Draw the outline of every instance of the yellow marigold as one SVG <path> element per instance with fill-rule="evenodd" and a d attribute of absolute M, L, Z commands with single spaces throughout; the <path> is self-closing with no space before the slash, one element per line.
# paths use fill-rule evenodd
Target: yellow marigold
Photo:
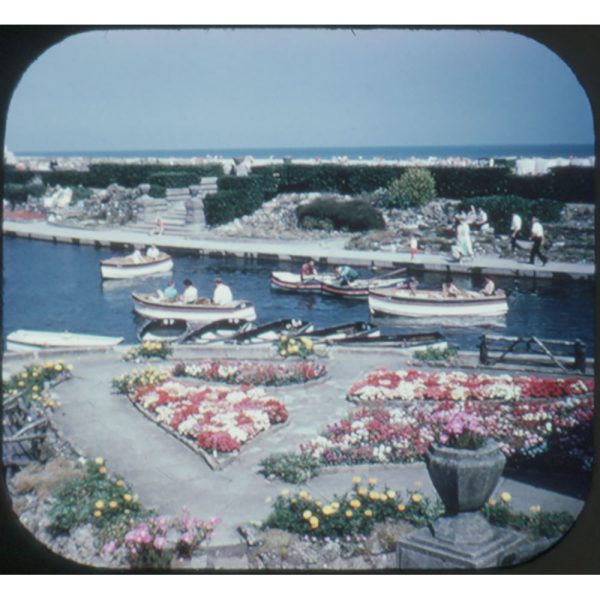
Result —
<path fill-rule="evenodd" d="M 126 502 L 131 502 L 133 498 L 130 494 L 125 494 L 124 493 L 123 498 L 125 501 Z"/>
<path fill-rule="evenodd" d="M 98 509 L 103 509 L 104 507 L 104 502 L 102 500 L 98 500 L 95 504 L 95 507 Z"/>
<path fill-rule="evenodd" d="M 315 529 L 318 528 L 319 524 L 319 521 L 317 517 L 314 516 L 309 519 L 309 522 L 311 529 Z"/>
<path fill-rule="evenodd" d="M 512 497 L 511 496 L 509 492 L 502 492 L 500 496 L 501 500 L 505 503 L 509 503 L 510 502 Z"/>
<path fill-rule="evenodd" d="M 329 516 L 335 512 L 331 506 L 332 505 L 327 505 L 323 507 L 322 511 L 324 515 Z"/>
<path fill-rule="evenodd" d="M 358 487 L 357 493 L 361 496 L 366 496 L 368 492 L 367 488 L 361 487 L 359 489 Z"/>
<path fill-rule="evenodd" d="M 352 483 L 355 485 L 357 485 L 361 483 L 361 477 L 359 476 L 355 476 L 354 478 L 353 476 Z"/>
<path fill-rule="evenodd" d="M 396 493 L 392 490 L 390 490 L 386 492 L 387 497 L 390 499 L 395 499 L 396 497 Z"/>
<path fill-rule="evenodd" d="M 369 492 L 369 498 L 374 501 L 378 500 L 380 496 L 380 495 L 377 491 L 371 490 L 373 491 Z"/>
<path fill-rule="evenodd" d="M 315 503 L 315 504 L 317 507 L 321 507 L 322 503 L 320 500 L 316 500 Z"/>
<path fill-rule="evenodd" d="M 369 518 L 373 516 L 372 510 L 368 509 L 364 511 L 364 515 Z"/>
<path fill-rule="evenodd" d="M 60 363 L 54 366 L 54 369 L 57 371 L 61 371 L 63 367 L 62 366 Z"/>
<path fill-rule="evenodd" d="M 298 493 L 299 497 L 303 499 L 308 500 L 310 497 L 308 493 L 305 491 L 303 490 Z"/>
<path fill-rule="evenodd" d="M 361 503 L 359 499 L 354 499 L 349 502 L 349 503 L 352 508 L 357 509 L 361 506 Z"/>
<path fill-rule="evenodd" d="M 103 465 L 104 463 L 104 459 L 102 457 L 98 457 L 95 459 L 95 463 L 98 465 Z"/>
<path fill-rule="evenodd" d="M 345 511 L 345 515 L 347 518 L 351 518 L 353 515 L 353 511 L 351 510 L 347 510 Z"/>
<path fill-rule="evenodd" d="M 313 516 L 311 511 L 309 510 L 305 510 L 302 515 L 305 520 L 308 520 Z"/>
<path fill-rule="evenodd" d="M 118 503 L 114 500 L 109 502 L 109 507 L 112 509 L 116 509 L 118 507 Z"/>
<path fill-rule="evenodd" d="M 116 486 L 119 487 L 124 487 L 125 485 L 124 481 L 120 479 L 116 481 Z"/>
<path fill-rule="evenodd" d="M 378 481 L 377 478 L 369 478 L 367 481 L 368 484 L 372 486 L 376 485 Z"/>
<path fill-rule="evenodd" d="M 381 495 L 380 493 L 379 500 L 383 502 L 384 502 L 388 500 L 388 495 L 386 493 L 382 493 Z"/>
<path fill-rule="evenodd" d="M 107 473 L 107 468 L 104 466 L 103 466 L 98 469 L 98 470 L 101 475 L 106 475 Z"/>
<path fill-rule="evenodd" d="M 401 503 L 397 505 L 397 510 L 400 512 L 404 512 L 406 508 L 404 504 Z"/>
<path fill-rule="evenodd" d="M 27 372 L 23 372 L 21 375 L 22 380 L 23 379 L 27 379 L 28 378 L 28 374 Z"/>
<path fill-rule="evenodd" d="M 339 510 L 340 506 L 340 504 L 336 501 L 335 501 L 331 503 L 332 508 L 336 511 Z"/>
<path fill-rule="evenodd" d="M 96 518 L 100 518 L 102 516 L 102 512 L 100 510 L 96 510 L 95 512 L 94 510 L 93 516 Z"/>
<path fill-rule="evenodd" d="M 24 387 L 24 383 L 21 381 L 19 381 L 17 385 L 19 386 L 17 387 Z"/>
<path fill-rule="evenodd" d="M 540 513 L 541 511 L 541 506 L 539 505 L 534 505 L 530 506 L 530 511 L 535 514 Z"/>
<path fill-rule="evenodd" d="M 32 386 L 32 391 L 35 392 L 39 391 L 39 387 L 37 385 L 33 385 L 35 386 Z"/>
<path fill-rule="evenodd" d="M 419 494 L 413 494 L 411 497 L 412 502 L 415 503 L 420 503 L 422 499 L 422 496 Z"/>

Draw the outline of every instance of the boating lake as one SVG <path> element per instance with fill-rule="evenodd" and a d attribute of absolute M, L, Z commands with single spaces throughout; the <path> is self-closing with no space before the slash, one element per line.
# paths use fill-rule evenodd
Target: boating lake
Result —
<path fill-rule="evenodd" d="M 123 336 L 128 344 L 137 342 L 136 333 L 143 320 L 133 313 L 132 291 L 149 292 L 166 286 L 172 275 L 141 279 L 101 282 L 99 260 L 125 254 L 125 251 L 4 237 L 3 242 L 3 336 L 19 328 L 116 336 Z M 594 287 L 592 282 L 580 280 L 557 282 L 549 280 L 517 279 L 496 277 L 496 285 L 508 293 L 509 312 L 503 320 L 490 323 L 479 321 L 469 323 L 464 319 L 446 321 L 382 318 L 375 321 L 384 333 L 440 331 L 464 350 L 476 350 L 482 332 L 499 335 L 534 335 L 544 339 L 581 339 L 586 343 L 588 355 L 594 356 Z M 212 296 L 214 278 L 218 273 L 232 289 L 235 298 L 248 300 L 255 303 L 259 324 L 283 318 L 302 318 L 319 327 L 370 319 L 367 302 L 346 300 L 319 295 L 288 293 L 270 289 L 270 273 L 275 270 L 299 272 L 300 265 L 283 262 L 212 258 L 175 254 L 173 276 L 181 292 L 183 279 L 190 278 L 202 296 Z M 445 274 L 429 273 L 419 276 L 419 286 L 440 289 Z M 479 289 L 483 282 L 479 278 L 455 275 L 454 280 L 460 289 Z M 370 278 L 374 274 L 366 268 L 360 275 Z"/>

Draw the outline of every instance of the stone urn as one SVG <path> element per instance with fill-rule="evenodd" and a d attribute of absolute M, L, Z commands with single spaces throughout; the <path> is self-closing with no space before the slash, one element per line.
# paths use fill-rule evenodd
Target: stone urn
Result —
<path fill-rule="evenodd" d="M 496 442 L 488 439 L 481 448 L 473 450 L 465 449 L 459 449 L 433 444 L 427 451 L 425 455 L 427 468 L 433 484 L 444 504 L 448 515 L 455 515 L 459 513 L 477 511 L 483 506 L 493 492 L 503 471 L 506 460 Z"/>

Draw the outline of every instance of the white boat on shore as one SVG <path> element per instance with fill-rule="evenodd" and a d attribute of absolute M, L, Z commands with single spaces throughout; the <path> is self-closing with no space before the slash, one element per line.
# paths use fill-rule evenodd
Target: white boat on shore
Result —
<path fill-rule="evenodd" d="M 152 293 L 132 293 L 135 312 L 140 315 L 149 319 L 156 320 L 173 319 L 196 323 L 207 323 L 224 319 L 235 319 L 249 321 L 255 321 L 257 317 L 254 305 L 250 302 L 245 300 L 237 300 L 224 304 L 213 304 L 209 299 L 201 298 L 193 303 L 185 303 L 178 300 L 165 300 Z"/>
<path fill-rule="evenodd" d="M 456 296 L 444 296 L 441 291 L 419 290 L 414 292 L 402 289 L 390 289 L 374 290 L 370 289 L 368 294 L 369 310 L 372 315 L 379 314 L 406 317 L 494 317 L 503 315 L 508 312 L 508 305 L 505 293 L 501 289 L 489 297 L 478 292 L 463 292 Z"/>
<path fill-rule="evenodd" d="M 136 261 L 132 255 L 121 257 L 115 257 L 101 261 L 101 273 L 102 279 L 125 279 L 170 272 L 173 268 L 173 262 L 171 256 L 161 251 L 156 258 L 146 256 L 142 256 Z"/>
<path fill-rule="evenodd" d="M 59 348 L 69 349 L 74 348 L 105 348 L 115 346 L 123 341 L 124 337 L 115 337 L 81 334 L 66 332 L 55 332 L 28 330 L 18 330 L 9 334 L 6 339 L 6 345 L 7 351 L 14 352 Z"/>

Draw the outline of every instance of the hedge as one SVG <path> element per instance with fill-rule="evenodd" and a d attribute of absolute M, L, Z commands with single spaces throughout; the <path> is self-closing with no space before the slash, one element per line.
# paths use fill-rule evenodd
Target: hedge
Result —
<path fill-rule="evenodd" d="M 198 173 L 193 172 L 162 171 L 149 175 L 147 183 L 160 186 L 167 188 L 186 188 L 192 185 L 196 185 L 200 183 L 201 177 Z"/>
<path fill-rule="evenodd" d="M 352 232 L 365 231 L 373 229 L 385 229 L 385 223 L 381 213 L 370 204 L 363 200 L 339 201 L 332 199 L 318 199 L 309 204 L 301 205 L 295 210 L 300 226 L 307 228 L 329 229 L 329 223 L 332 229 L 338 230 L 346 230 Z"/>
<path fill-rule="evenodd" d="M 12 203 L 17 204 L 25 203 L 29 195 L 38 198 L 44 195 L 46 189 L 44 185 L 31 183 L 32 184 L 22 184 L 10 183 L 4 185 L 4 198 Z"/>
<path fill-rule="evenodd" d="M 263 199 L 262 195 L 256 194 L 243 194 L 233 191 L 218 191 L 218 192 L 207 196 L 204 200 L 204 212 L 206 224 L 212 226 L 226 223 L 245 215 L 250 214 L 259 208 L 263 204 Z"/>

